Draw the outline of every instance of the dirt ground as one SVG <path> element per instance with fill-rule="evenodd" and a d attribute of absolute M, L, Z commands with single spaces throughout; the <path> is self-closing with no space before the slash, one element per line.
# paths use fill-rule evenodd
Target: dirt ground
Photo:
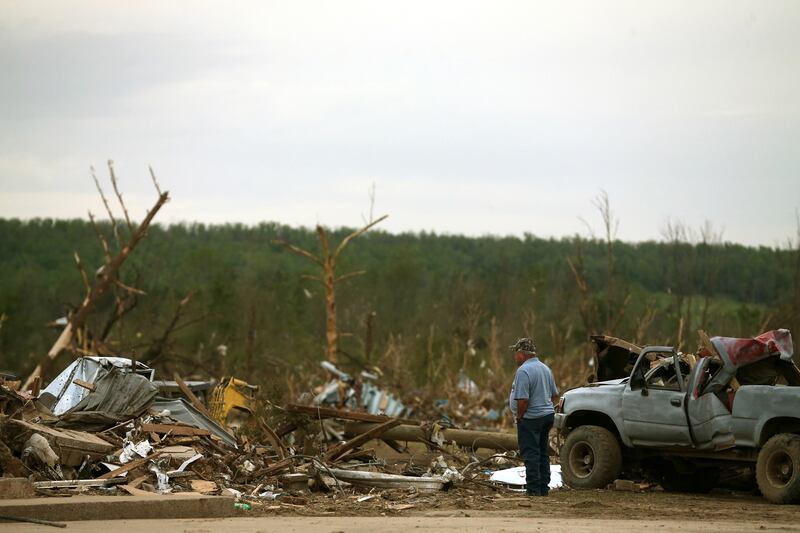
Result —
<path fill-rule="evenodd" d="M 457 488 L 445 493 L 417 494 L 401 491 L 376 491 L 368 501 L 357 502 L 369 493 L 347 494 L 343 496 L 316 494 L 295 497 L 292 503 L 278 501 L 253 503 L 252 509 L 239 512 L 241 518 L 215 519 L 91 521 L 69 523 L 68 530 L 104 533 L 110 530 L 123 530 L 129 533 L 160 531 L 183 531 L 189 533 L 224 533 L 228 531 L 266 531 L 365 532 L 422 529 L 428 531 L 459 531 L 467 528 L 486 531 L 617 531 L 631 528 L 661 531 L 723 531 L 727 533 L 759 530 L 800 531 L 800 505 L 781 506 L 768 503 L 757 495 L 725 492 L 702 496 L 666 493 L 662 491 L 636 493 L 606 490 L 580 491 L 565 489 L 552 491 L 550 497 L 531 498 L 506 490 L 495 490 L 481 485 Z M 0 523 L 0 531 L 55 531 L 49 527 L 27 524 Z"/>
<path fill-rule="evenodd" d="M 365 494 L 338 496 L 317 494 L 308 496 L 304 505 L 272 502 L 254 505 L 248 513 L 253 516 L 396 516 L 459 517 L 480 516 L 568 518 L 575 519 L 652 520 L 679 520 L 685 523 L 716 520 L 772 524 L 794 523 L 800 529 L 800 506 L 794 505 L 783 506 L 772 504 L 755 494 L 723 492 L 701 495 L 676 494 L 659 491 L 637 493 L 607 490 L 581 491 L 566 489 L 553 490 L 549 497 L 533 498 L 506 490 L 495 491 L 487 487 L 477 486 L 473 488 L 457 488 L 445 493 L 429 494 L 416 494 L 399 491 L 376 491 L 374 499 L 358 502 Z"/>
<path fill-rule="evenodd" d="M 226 533 L 279 531 L 283 533 L 307 532 L 322 533 L 367 533 L 395 531 L 424 531 L 428 533 L 468 531 L 601 533 L 606 532 L 617 532 L 626 528 L 633 528 L 637 531 L 654 531 L 660 533 L 682 533 L 691 532 L 714 533 L 739 533 L 757 531 L 799 531 L 800 526 L 790 523 L 779 524 L 759 522 L 721 521 L 716 520 L 699 522 L 660 519 L 648 520 L 622 520 L 563 518 L 547 518 L 539 516 L 509 517 L 480 514 L 471 517 L 416 516 L 384 518 L 378 517 L 273 517 L 213 519 L 139 520 L 70 522 L 66 531 L 79 531 L 89 533 L 106 533 L 115 529 L 129 533 L 176 532 L 191 533 Z M 0 531 L 32 532 L 37 531 L 60 531 L 54 528 L 29 524 L 10 525 L 2 524 Z"/>

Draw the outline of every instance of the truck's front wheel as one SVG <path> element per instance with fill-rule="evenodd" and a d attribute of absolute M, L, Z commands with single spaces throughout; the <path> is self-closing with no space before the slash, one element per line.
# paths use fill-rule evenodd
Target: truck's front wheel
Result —
<path fill-rule="evenodd" d="M 622 466 L 622 457 L 620 445 L 613 433 L 603 427 L 586 425 L 576 428 L 568 436 L 560 452 L 560 457 L 563 479 L 569 487 L 590 489 L 595 488 L 604 488 L 619 476 Z"/>
<path fill-rule="evenodd" d="M 800 435 L 784 433 L 776 435 L 769 439 L 759 453 L 756 468 L 757 483 L 761 492 L 766 499 L 775 503 L 792 503 L 800 500 Z"/>

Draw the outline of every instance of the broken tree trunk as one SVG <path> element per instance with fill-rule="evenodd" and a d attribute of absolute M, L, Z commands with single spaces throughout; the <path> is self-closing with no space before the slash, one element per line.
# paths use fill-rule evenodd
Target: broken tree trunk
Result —
<path fill-rule="evenodd" d="M 499 450 L 518 450 L 517 438 L 515 434 L 494 432 L 453 429 L 442 429 L 441 433 L 445 441 L 452 441 L 461 446 L 473 449 L 482 448 L 487 448 Z M 423 427 L 403 424 L 388 430 L 382 433 L 381 438 L 399 441 L 410 441 L 425 442 L 430 440 Z M 376 424 L 349 422 L 345 425 L 345 434 L 349 436 L 363 434 L 376 427 Z"/>
<path fill-rule="evenodd" d="M 293 245 L 282 239 L 272 240 L 273 244 L 281 245 L 293 252 L 309 259 L 322 268 L 322 273 L 318 276 L 302 276 L 305 278 L 320 282 L 325 289 L 326 309 L 326 357 L 331 363 L 336 363 L 338 356 L 338 337 L 335 288 L 338 283 L 348 278 L 363 274 L 364 270 L 352 272 L 336 277 L 336 263 L 340 254 L 351 241 L 388 217 L 387 214 L 345 237 L 334 251 L 331 251 L 325 228 L 318 224 L 316 228 L 320 243 L 321 255 L 317 256 L 308 251 Z"/>
<path fill-rule="evenodd" d="M 73 334 L 84 325 L 89 314 L 93 310 L 95 303 L 113 284 L 117 278 L 117 274 L 120 268 L 139 242 L 146 236 L 148 227 L 159 210 L 170 199 L 167 191 L 160 195 L 159 199 L 133 234 L 127 244 L 123 246 L 119 254 L 106 263 L 98 275 L 91 290 L 79 308 L 70 318 L 69 322 L 43 361 L 39 363 L 23 385 L 22 390 L 28 390 L 35 378 L 42 375 L 48 366 L 72 341 Z"/>

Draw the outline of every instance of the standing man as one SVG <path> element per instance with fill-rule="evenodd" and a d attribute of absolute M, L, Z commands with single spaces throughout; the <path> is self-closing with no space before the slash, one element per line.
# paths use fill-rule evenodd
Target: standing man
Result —
<path fill-rule="evenodd" d="M 527 338 L 521 338 L 511 347 L 518 367 L 516 372 L 509 399 L 509 406 L 517 424 L 518 446 L 526 467 L 526 493 L 530 496 L 547 496 L 549 491 L 550 473 L 548 436 L 554 420 L 554 406 L 560 400 L 551 369 L 538 359 L 534 342 Z"/>

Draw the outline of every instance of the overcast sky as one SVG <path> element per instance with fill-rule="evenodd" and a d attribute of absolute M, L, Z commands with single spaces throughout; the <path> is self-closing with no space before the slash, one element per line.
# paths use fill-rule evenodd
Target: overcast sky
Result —
<path fill-rule="evenodd" d="M 160 221 L 246 222 L 273 221 L 295 225 L 358 226 L 369 209 L 369 187 L 376 184 L 375 214 L 391 215 L 381 226 L 388 231 L 431 230 L 442 233 L 561 236 L 587 232 L 580 216 L 600 230 L 592 199 L 605 189 L 619 218 L 619 238 L 631 241 L 659 239 L 668 219 L 698 227 L 708 219 L 735 243 L 777 245 L 794 235 L 800 187 L 800 1 L 469 2 L 465 1 L 342 2 L 58 1 L 0 0 L 0 217 L 85 217 L 87 209 L 103 214 L 88 168 L 93 164 L 104 179 L 107 159 L 114 159 L 130 209 L 139 219 L 156 198 L 146 169 L 150 163 L 173 198 L 158 217 Z"/>

